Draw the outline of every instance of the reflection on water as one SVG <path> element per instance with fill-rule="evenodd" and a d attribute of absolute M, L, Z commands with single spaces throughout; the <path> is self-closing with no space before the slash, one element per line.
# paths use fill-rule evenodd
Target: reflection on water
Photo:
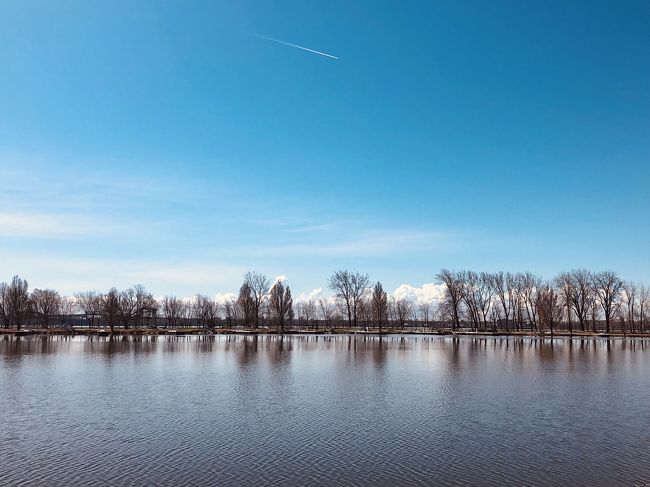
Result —
<path fill-rule="evenodd" d="M 649 341 L 641 339 L 560 339 L 476 337 L 310 335 L 280 336 L 221 335 L 194 337 L 0 337 L 0 406 L 4 414 L 0 435 L 0 485 L 247 485 L 258 483 L 269 485 L 639 485 L 650 482 L 650 436 L 647 432 L 650 377 Z"/>
<path fill-rule="evenodd" d="M 428 335 L 396 335 L 392 336 L 358 335 L 232 335 L 131 336 L 127 335 L 105 336 L 36 336 L 18 337 L 3 335 L 0 339 L 0 354 L 6 356 L 62 353 L 100 353 L 104 354 L 142 352 L 207 352 L 224 351 L 256 355 L 260 352 L 275 353 L 297 351 L 324 351 L 328 350 L 347 351 L 354 355 L 358 352 L 360 357 L 369 351 L 383 354 L 390 351 L 427 350 L 444 348 L 454 352 L 465 350 L 534 351 L 541 355 L 577 351 L 599 350 L 616 351 L 645 351 L 650 344 L 650 340 L 635 338 L 560 338 L 462 336 L 453 338 Z"/>

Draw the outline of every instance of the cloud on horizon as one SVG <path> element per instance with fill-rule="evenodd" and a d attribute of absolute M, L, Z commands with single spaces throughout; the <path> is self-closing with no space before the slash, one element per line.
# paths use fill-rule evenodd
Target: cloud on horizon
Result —
<path fill-rule="evenodd" d="M 397 300 L 405 299 L 416 304 L 428 304 L 439 303 L 444 296 L 444 284 L 426 283 L 419 287 L 413 286 L 409 284 L 403 284 L 394 290 L 393 297 Z"/>

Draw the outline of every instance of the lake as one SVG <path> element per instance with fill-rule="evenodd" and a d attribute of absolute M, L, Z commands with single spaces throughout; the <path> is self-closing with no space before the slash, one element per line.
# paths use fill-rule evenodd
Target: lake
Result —
<path fill-rule="evenodd" d="M 0 337 L 0 485 L 29 486 L 158 485 L 397 486 L 452 485 L 537 486 L 564 485 L 601 486 L 650 484 L 650 341 L 639 339 L 555 339 L 482 337 L 384 336 L 222 336 L 202 337 L 96 338 L 76 337 Z"/>

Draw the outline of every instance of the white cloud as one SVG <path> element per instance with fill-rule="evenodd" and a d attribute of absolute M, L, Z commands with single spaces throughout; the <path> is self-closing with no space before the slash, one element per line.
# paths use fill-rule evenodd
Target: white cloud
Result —
<path fill-rule="evenodd" d="M 304 293 L 304 292 L 299 294 L 299 296 L 294 300 L 297 302 L 306 302 L 310 300 L 314 300 L 315 301 L 321 297 L 322 297 L 323 292 L 322 288 L 316 288 L 311 291 L 312 292 Z"/>
<path fill-rule="evenodd" d="M 407 284 L 402 284 L 392 293 L 396 300 L 406 299 L 407 300 L 417 304 L 430 304 L 440 302 L 444 295 L 444 284 L 425 283 L 421 287 L 417 287 Z"/>
<path fill-rule="evenodd" d="M 237 298 L 237 294 L 236 294 L 232 292 L 227 292 L 225 293 L 219 292 L 215 294 L 214 298 L 217 302 L 222 304 Z"/>

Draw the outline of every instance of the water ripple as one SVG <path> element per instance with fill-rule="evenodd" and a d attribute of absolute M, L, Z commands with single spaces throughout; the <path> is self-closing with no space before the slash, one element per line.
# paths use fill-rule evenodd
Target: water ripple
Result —
<path fill-rule="evenodd" d="M 425 486 L 434 485 L 535 486 L 568 485 L 584 486 L 647 485 L 650 481 L 650 433 L 647 429 L 650 377 L 649 341 L 641 340 L 542 340 L 526 338 L 350 337 L 346 336 L 220 337 L 172 337 L 147 341 L 50 338 L 46 347 L 39 339 L 0 339 L 0 406 L 3 412 L 0 434 L 0 486 L 270 485 L 275 486 Z"/>

